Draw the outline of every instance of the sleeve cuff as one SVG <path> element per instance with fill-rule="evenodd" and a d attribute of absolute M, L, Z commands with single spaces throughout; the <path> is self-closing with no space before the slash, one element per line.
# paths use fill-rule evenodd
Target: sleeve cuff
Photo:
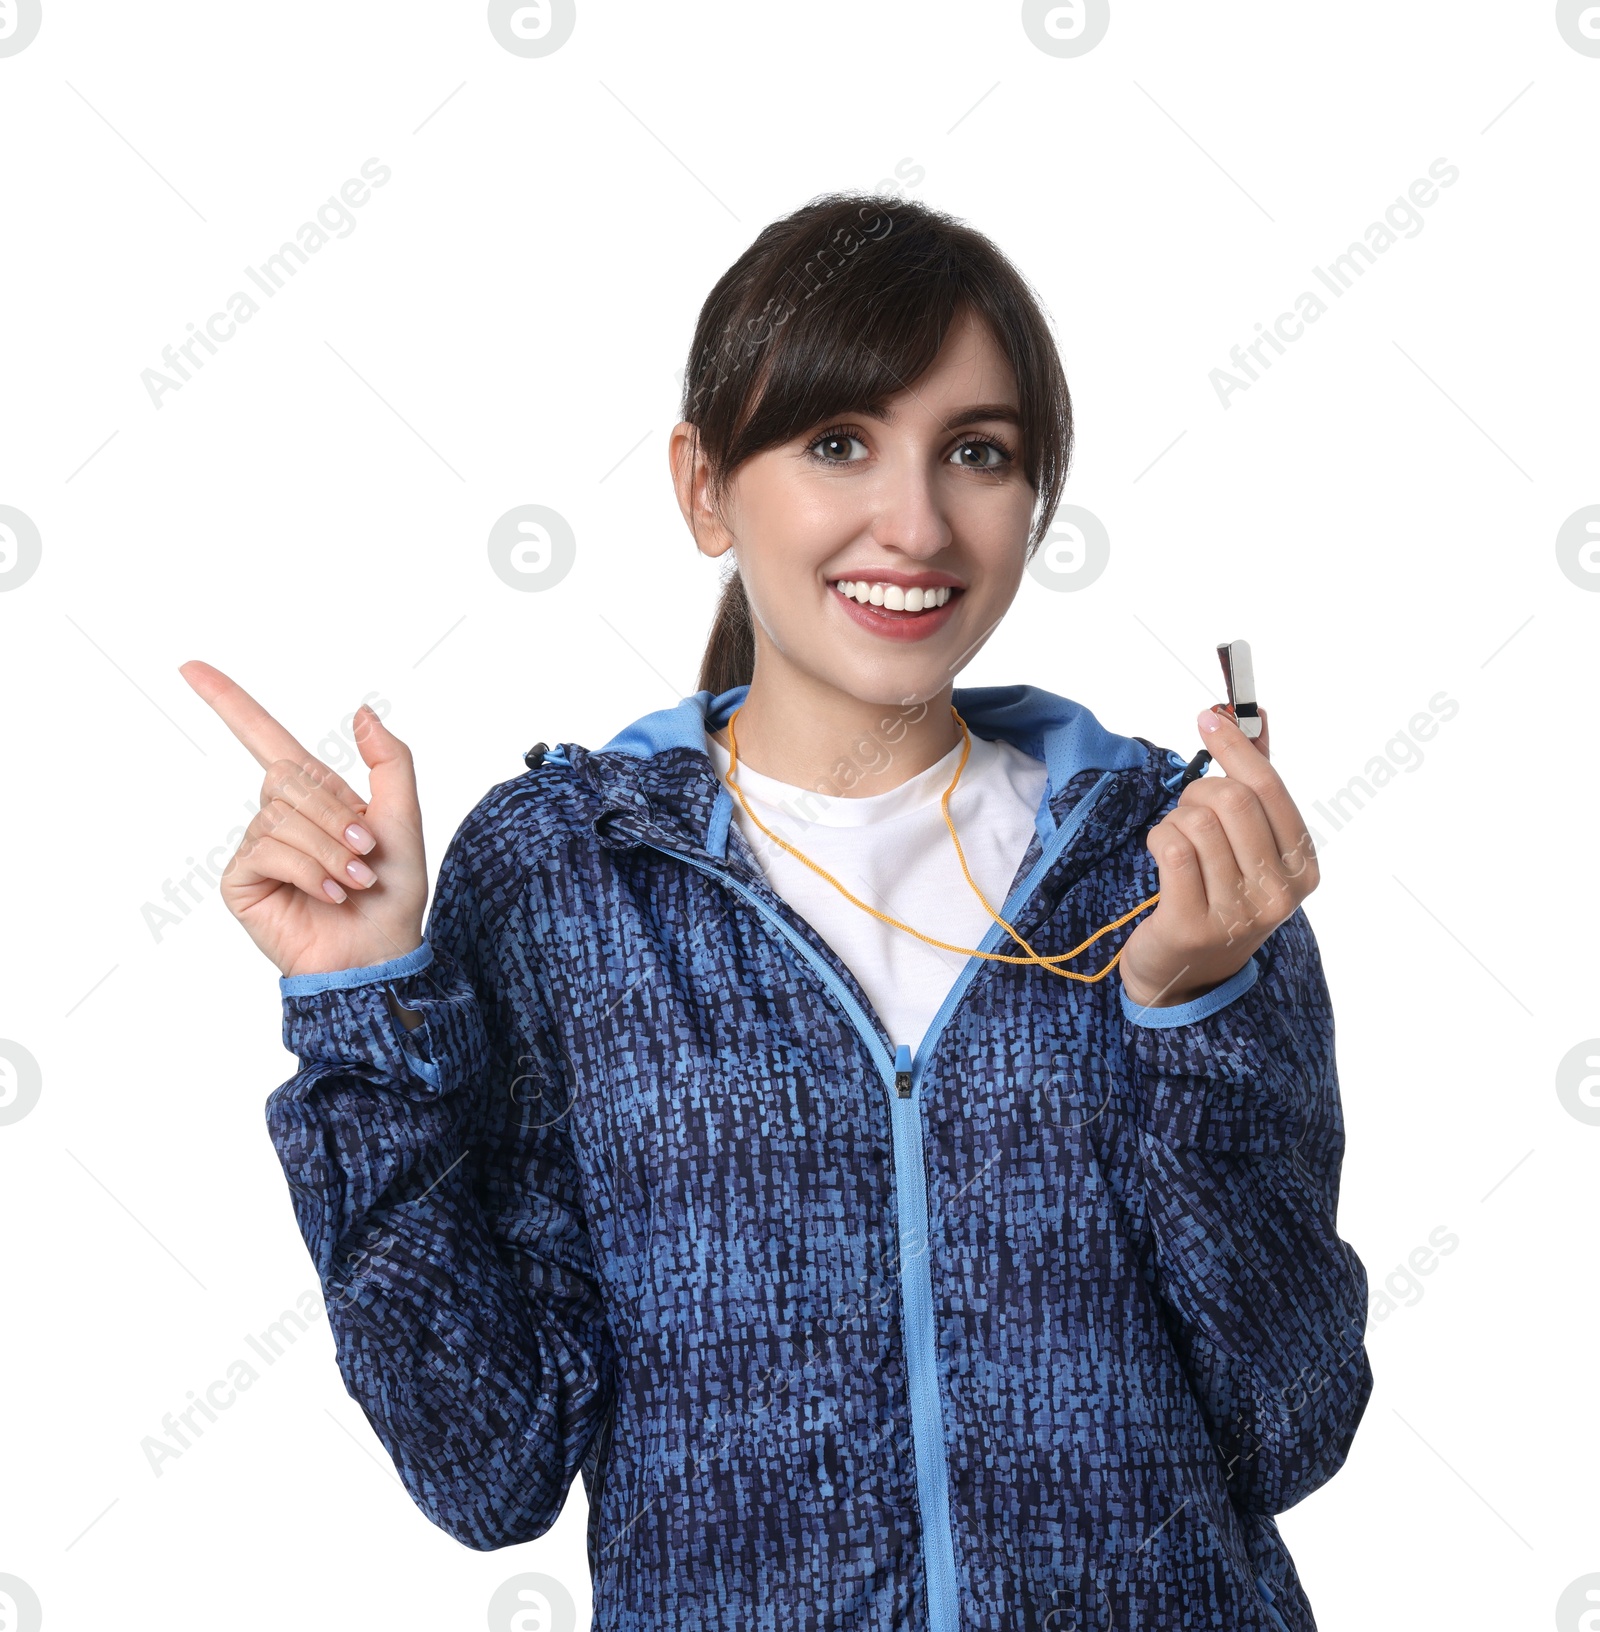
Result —
<path fill-rule="evenodd" d="M 426 968 L 433 961 L 433 949 L 425 939 L 418 948 L 397 958 L 374 964 L 332 971 L 311 973 L 298 976 L 279 976 L 280 995 L 284 997 L 307 996 L 330 990 L 340 990 L 376 981 L 402 977 Z"/>
<path fill-rule="evenodd" d="M 307 1067 L 316 1064 L 346 1069 L 417 1098 L 444 1095 L 471 1081 L 487 1064 L 489 1050 L 477 993 L 459 965 L 426 941 L 411 953 L 379 964 L 296 977 L 281 977 L 284 1046 Z"/>
<path fill-rule="evenodd" d="M 1123 1013 L 1133 1024 L 1146 1027 L 1165 1028 L 1186 1025 L 1206 1018 L 1233 1002 L 1256 983 L 1260 972 L 1258 959 L 1253 953 L 1245 966 L 1218 986 L 1187 1003 L 1168 1006 L 1143 1006 L 1131 999 L 1125 987 L 1120 988 Z"/>
<path fill-rule="evenodd" d="M 1269 946 L 1234 976 L 1190 1004 L 1147 1010 L 1127 1003 L 1123 1024 L 1130 1070 L 1136 1082 L 1144 1130 L 1170 1149 L 1190 1149 L 1206 1155 L 1269 1156 L 1294 1148 L 1304 1135 L 1308 1075 L 1315 1073 L 1315 1050 L 1332 1045 L 1326 1016 L 1310 1010 L 1286 1011 L 1280 966 Z"/>

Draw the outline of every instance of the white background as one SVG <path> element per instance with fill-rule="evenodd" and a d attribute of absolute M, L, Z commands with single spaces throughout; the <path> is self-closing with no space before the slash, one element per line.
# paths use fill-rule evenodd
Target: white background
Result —
<path fill-rule="evenodd" d="M 1557 1098 L 1557 1063 L 1600 1029 L 1593 951 L 1596 595 L 1562 574 L 1556 532 L 1596 502 L 1595 128 L 1600 62 L 1562 39 L 1552 5 L 1117 1 L 1104 41 L 1078 58 L 1036 48 L 1013 6 L 581 3 L 570 41 L 545 58 L 515 56 L 492 37 L 481 6 L 46 3 L 39 37 L 0 64 L 0 498 L 38 526 L 42 563 L 0 602 L 6 877 L 0 1031 L 40 1062 L 42 1098 L 0 1134 L 0 1229 L 6 1242 L 0 1569 L 29 1583 L 53 1627 L 481 1627 L 493 1590 L 520 1570 L 556 1575 L 588 1614 L 582 1483 L 544 1539 L 492 1555 L 465 1550 L 416 1511 L 336 1371 L 324 1318 L 158 1478 L 141 1444 L 315 1283 L 261 1109 L 288 1076 L 275 973 L 212 893 L 156 936 L 145 909 L 255 809 L 261 772 L 176 672 L 197 656 L 235 676 L 315 750 L 374 691 L 418 760 L 433 866 L 465 812 L 540 738 L 598 745 L 628 721 L 692 691 L 718 571 L 696 555 L 669 488 L 665 446 L 696 311 L 715 280 L 766 222 L 833 188 L 898 188 L 986 231 L 1035 284 L 1056 326 L 1080 429 L 1068 499 L 1105 523 L 1112 556 L 1094 584 L 1057 594 L 1032 579 L 960 683 L 1034 682 L 1079 699 L 1109 727 L 1193 753 L 1195 711 L 1219 696 L 1215 642 L 1250 637 L 1279 769 L 1322 838 L 1323 885 L 1309 904 L 1334 998 L 1348 1139 L 1340 1222 L 1378 1287 L 1443 1225 L 1460 1240 L 1368 1333 L 1377 1387 L 1344 1470 L 1280 1521 L 1323 1628 L 1548 1626 L 1568 1585 L 1600 1568 L 1594 1218 L 1600 1132 Z M 153 405 L 141 378 L 374 156 L 393 178 L 191 381 Z M 525 502 L 553 507 L 575 530 L 576 564 L 547 592 L 518 593 L 488 569 L 491 523 Z M 1313 279 L 1440 158 L 1461 175 L 1340 300 Z M 1456 715 L 1338 832 L 1314 814 L 1443 691 Z M 1208 376 L 1310 288 L 1330 310 L 1226 408 Z"/>

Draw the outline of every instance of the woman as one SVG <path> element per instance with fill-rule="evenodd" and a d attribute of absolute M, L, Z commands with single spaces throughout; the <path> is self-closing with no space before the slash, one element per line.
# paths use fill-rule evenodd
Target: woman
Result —
<path fill-rule="evenodd" d="M 986 238 L 925 207 L 833 194 L 768 227 L 714 288 L 700 316 L 670 455 L 678 499 L 701 551 L 733 559 L 695 695 L 634 721 L 599 749 L 540 746 L 464 820 L 445 856 L 424 937 L 427 882 L 411 753 L 368 708 L 356 720 L 372 794 L 364 801 L 222 675 L 200 663 L 183 671 L 268 769 L 262 806 L 223 885 L 231 909 L 282 973 L 286 1041 L 301 1069 L 268 1099 L 268 1125 L 325 1291 L 342 1374 L 423 1512 L 467 1546 L 490 1550 L 542 1536 L 583 1471 L 596 1629 L 1170 1627 L 1307 1632 L 1315 1623 L 1273 1519 L 1341 1466 L 1370 1392 L 1364 1269 L 1334 1228 L 1343 1136 L 1328 994 L 1302 900 L 1318 881 L 1309 835 L 1265 751 L 1216 710 L 1199 721 L 1224 775 L 1182 782 L 1183 756 L 1105 729 L 1084 706 L 1028 685 L 953 689 L 953 678 L 999 624 L 1054 513 L 1071 454 L 1071 403 L 1048 327 L 1023 279 Z"/>

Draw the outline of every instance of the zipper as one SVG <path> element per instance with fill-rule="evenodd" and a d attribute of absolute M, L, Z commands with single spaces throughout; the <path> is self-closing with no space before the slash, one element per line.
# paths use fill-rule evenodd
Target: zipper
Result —
<path fill-rule="evenodd" d="M 642 839 L 646 847 L 686 862 L 728 886 L 752 904 L 813 967 L 847 1013 L 892 1093 L 889 1101 L 898 1203 L 903 1319 L 928 1606 L 928 1632 L 959 1632 L 960 1620 L 948 1493 L 949 1474 L 935 1356 L 934 1316 L 928 1238 L 927 1187 L 918 1089 L 930 1055 L 962 995 L 985 959 L 969 957 L 918 1046 L 914 1060 L 909 1045 L 900 1043 L 891 1061 L 879 1027 L 814 947 L 742 880 L 686 852 Z M 1054 830 L 1032 869 L 1002 907 L 1002 916 L 1012 921 L 1086 821 L 1114 774 L 1107 770 L 1076 804 L 1067 820 Z M 995 923 L 980 942 L 978 950 L 993 950 L 1004 931 Z"/>
<path fill-rule="evenodd" d="M 999 911 L 1008 922 L 1013 921 L 1039 884 L 1079 832 L 1114 774 L 1106 771 L 1079 800 L 1065 822 L 1057 827 L 1031 870 Z M 933 1019 L 918 1049 L 915 1063 L 913 1089 L 919 1084 L 923 1068 L 951 1015 L 984 961 L 974 957 L 967 960 Z M 1000 945 L 1004 932 L 999 924 L 992 924 L 979 943 L 978 951 L 992 951 Z"/>
<path fill-rule="evenodd" d="M 897 1097 L 908 1098 L 912 1095 L 912 1064 L 909 1046 L 903 1043 L 898 1046 L 895 1064 L 895 1082 Z"/>

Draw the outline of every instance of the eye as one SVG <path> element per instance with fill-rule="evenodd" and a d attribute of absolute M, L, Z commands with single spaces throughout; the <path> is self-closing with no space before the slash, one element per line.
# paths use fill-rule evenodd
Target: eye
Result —
<path fill-rule="evenodd" d="M 848 457 L 849 444 L 854 443 L 865 449 L 861 436 L 854 428 L 841 426 L 825 431 L 808 445 L 807 452 L 820 463 L 841 464 L 860 461 Z M 836 458 L 835 454 L 843 451 L 844 456 Z M 827 449 L 825 453 L 818 453 L 817 449 Z"/>
<path fill-rule="evenodd" d="M 869 454 L 858 427 L 840 424 L 825 431 L 807 445 L 806 453 L 815 463 L 838 465 L 859 462 Z M 994 437 L 979 433 L 968 437 L 953 451 L 950 462 L 962 468 L 995 473 L 1015 461 L 1011 449 Z M 860 454 L 853 456 L 849 450 L 852 443 L 861 449 Z"/>
<path fill-rule="evenodd" d="M 985 436 L 968 437 L 952 454 L 952 461 L 961 464 L 966 468 L 985 470 L 997 470 L 1014 458 L 1009 449 L 996 440 Z M 975 462 L 963 458 L 971 450 L 980 450 L 980 459 Z M 993 458 L 982 457 L 986 453 L 994 454 Z"/>

